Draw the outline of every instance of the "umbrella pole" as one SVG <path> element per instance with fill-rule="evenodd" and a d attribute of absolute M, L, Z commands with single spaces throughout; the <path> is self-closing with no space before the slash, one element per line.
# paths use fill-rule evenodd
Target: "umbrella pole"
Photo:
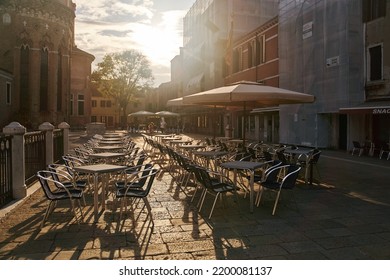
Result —
<path fill-rule="evenodd" d="M 216 105 L 214 105 L 213 114 L 213 139 L 217 138 L 216 137 Z"/>
<path fill-rule="evenodd" d="M 246 102 L 244 102 L 244 111 L 243 116 L 244 120 L 243 125 L 243 148 L 242 146 L 243 151 L 245 151 L 245 147 L 246 135 Z"/>

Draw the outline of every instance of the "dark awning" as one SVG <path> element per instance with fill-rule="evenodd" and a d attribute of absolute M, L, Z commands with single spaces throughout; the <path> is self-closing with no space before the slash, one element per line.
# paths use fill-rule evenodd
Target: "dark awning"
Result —
<path fill-rule="evenodd" d="M 341 108 L 339 109 L 339 113 L 344 114 L 368 114 L 377 115 L 390 114 L 390 102 L 386 101 L 387 102 L 364 103 L 359 105 L 348 107 Z"/>

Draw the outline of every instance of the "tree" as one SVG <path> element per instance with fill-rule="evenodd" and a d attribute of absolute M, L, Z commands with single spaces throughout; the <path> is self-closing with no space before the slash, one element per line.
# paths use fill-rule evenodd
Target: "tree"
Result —
<path fill-rule="evenodd" d="M 102 62 L 98 63 L 97 68 L 92 74 L 92 82 L 95 83 L 99 91 L 105 96 L 113 98 L 118 105 L 123 115 L 121 122 L 123 128 L 126 117 L 126 109 L 129 104 L 139 102 L 138 97 L 141 96 L 151 88 L 154 78 L 150 67 L 150 63 L 146 57 L 141 53 L 135 50 L 128 50 L 118 53 L 106 54 L 103 58 Z"/>

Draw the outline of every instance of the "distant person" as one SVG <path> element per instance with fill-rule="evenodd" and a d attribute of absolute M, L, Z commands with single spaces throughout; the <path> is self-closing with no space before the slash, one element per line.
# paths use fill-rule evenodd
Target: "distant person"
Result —
<path fill-rule="evenodd" d="M 167 123 L 166 123 L 164 118 L 161 118 L 160 127 L 161 133 L 164 133 L 167 125 Z"/>

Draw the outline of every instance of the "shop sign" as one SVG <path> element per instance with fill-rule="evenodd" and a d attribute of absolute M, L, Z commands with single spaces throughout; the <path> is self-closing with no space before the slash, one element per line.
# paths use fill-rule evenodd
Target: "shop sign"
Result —
<path fill-rule="evenodd" d="M 372 114 L 390 114 L 390 108 L 375 108 L 374 110 L 373 108 Z"/>

